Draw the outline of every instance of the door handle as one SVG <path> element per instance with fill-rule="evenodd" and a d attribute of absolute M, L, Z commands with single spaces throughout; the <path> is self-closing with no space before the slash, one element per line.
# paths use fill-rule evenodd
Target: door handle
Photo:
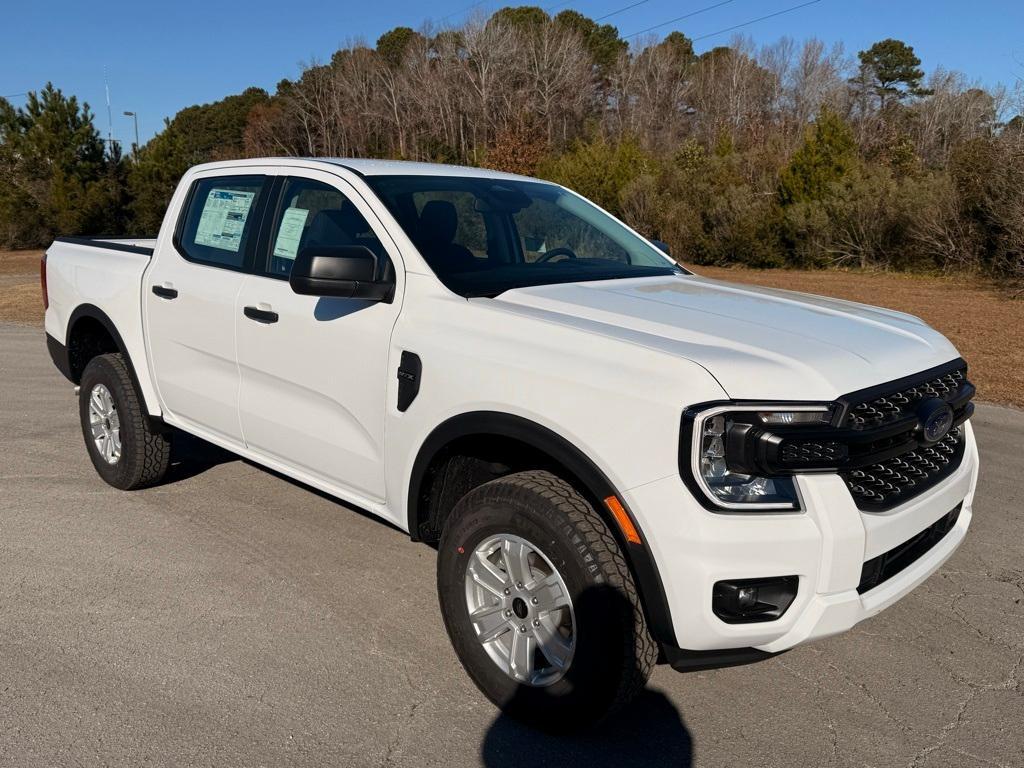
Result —
<path fill-rule="evenodd" d="M 175 299 L 178 295 L 178 291 L 172 287 L 161 285 L 152 285 L 152 292 L 159 297 L 166 299 Z"/>
<path fill-rule="evenodd" d="M 260 309 L 254 306 L 245 306 L 243 311 L 246 317 L 264 324 L 274 323 L 278 321 L 279 317 L 278 313 L 272 311 Z"/>

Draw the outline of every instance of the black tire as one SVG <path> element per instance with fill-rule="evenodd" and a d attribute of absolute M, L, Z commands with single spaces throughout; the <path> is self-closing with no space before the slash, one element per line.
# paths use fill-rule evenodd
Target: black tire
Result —
<path fill-rule="evenodd" d="M 574 731 L 598 722 L 630 701 L 644 687 L 657 658 L 657 646 L 649 634 L 633 578 L 613 534 L 585 498 L 565 481 L 547 471 L 525 471 L 494 480 L 476 488 L 459 501 L 447 522 L 439 545 L 438 568 L 439 599 L 447 631 L 461 662 L 479 689 L 505 713 L 550 732 Z M 479 641 L 470 617 L 464 577 L 476 547 L 498 534 L 511 534 L 539 547 L 564 580 L 572 602 L 576 624 L 576 650 L 563 678 L 541 688 L 517 682 L 493 661 Z"/>
<path fill-rule="evenodd" d="M 86 365 L 80 384 L 79 406 L 81 427 L 89 455 L 99 476 L 113 487 L 124 490 L 135 490 L 156 484 L 165 476 L 170 460 L 171 446 L 168 436 L 152 430 L 144 407 L 134 387 L 127 363 L 122 355 L 114 353 L 96 356 Z M 117 414 L 121 448 L 120 456 L 112 462 L 108 462 L 97 447 L 91 433 L 89 402 L 93 392 L 99 384 L 109 392 Z"/>

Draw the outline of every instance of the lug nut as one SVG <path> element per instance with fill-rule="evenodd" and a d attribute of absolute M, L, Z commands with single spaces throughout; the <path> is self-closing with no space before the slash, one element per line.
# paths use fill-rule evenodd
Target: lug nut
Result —
<path fill-rule="evenodd" d="M 531 601 L 531 602 L 533 605 L 537 605 L 539 603 L 539 599 L 537 597 L 533 597 Z"/>
<path fill-rule="evenodd" d="M 527 628 L 526 627 L 525 625 L 521 625 L 519 629 L 520 629 L 520 632 L 525 633 Z"/>
<path fill-rule="evenodd" d="M 521 582 L 517 582 L 516 584 L 516 588 L 521 590 L 523 587 L 523 583 Z"/>
<path fill-rule="evenodd" d="M 534 627 L 538 627 L 540 626 L 540 622 L 538 619 L 534 619 L 533 621 L 533 625 Z"/>
<path fill-rule="evenodd" d="M 510 617 L 512 616 L 512 612 L 511 610 L 507 610 L 504 612 L 506 617 Z"/>
<path fill-rule="evenodd" d="M 510 595 L 511 591 L 511 589 L 509 588 L 505 588 L 504 590 L 504 594 L 506 595 Z"/>

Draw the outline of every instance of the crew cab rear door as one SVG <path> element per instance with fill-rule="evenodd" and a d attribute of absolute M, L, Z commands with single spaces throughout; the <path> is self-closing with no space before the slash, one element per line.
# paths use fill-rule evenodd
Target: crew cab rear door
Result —
<path fill-rule="evenodd" d="M 367 202 L 346 180 L 327 172 L 296 168 L 292 176 L 281 175 L 275 185 L 275 199 L 267 210 L 251 275 L 244 281 L 238 299 L 236 317 L 237 354 L 241 379 L 239 413 L 247 448 L 284 464 L 314 482 L 342 488 L 374 502 L 385 500 L 383 439 L 390 339 L 400 309 L 404 286 L 404 272 L 397 248 Z M 396 278 L 395 297 L 390 303 L 360 299 L 297 295 L 287 282 L 296 253 L 306 246 L 362 245 L 393 264 Z"/>
<path fill-rule="evenodd" d="M 263 209 L 271 186 L 271 169 L 247 168 L 234 174 L 214 171 L 201 172 L 192 182 L 178 218 L 172 242 L 163 239 L 144 278 L 143 291 L 149 356 L 156 386 L 168 420 L 198 434 L 233 445 L 243 445 L 238 416 L 239 377 L 235 346 L 236 300 L 252 261 Z"/>

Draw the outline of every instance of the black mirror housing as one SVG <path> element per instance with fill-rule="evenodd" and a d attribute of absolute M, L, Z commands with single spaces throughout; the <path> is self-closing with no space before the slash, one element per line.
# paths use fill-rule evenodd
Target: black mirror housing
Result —
<path fill-rule="evenodd" d="M 391 268 L 387 269 L 384 276 L 378 276 L 378 258 L 368 247 L 356 245 L 330 247 L 313 246 L 303 249 L 298 253 L 289 276 L 289 284 L 295 293 L 302 295 L 344 298 L 357 298 L 388 302 L 392 299 L 395 285 Z"/>

